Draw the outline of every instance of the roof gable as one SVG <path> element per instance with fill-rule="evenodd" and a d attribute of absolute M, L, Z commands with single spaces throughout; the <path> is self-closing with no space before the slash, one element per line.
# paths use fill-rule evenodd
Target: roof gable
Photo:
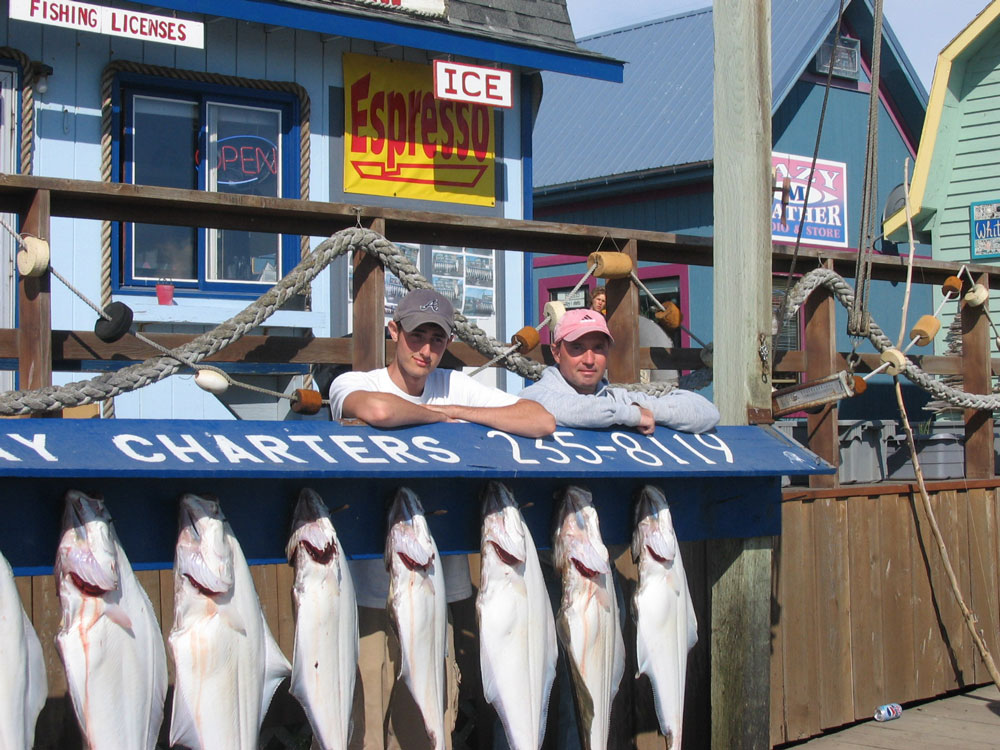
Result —
<path fill-rule="evenodd" d="M 961 128 L 965 112 L 961 104 L 975 80 L 967 80 L 966 64 L 982 53 L 988 43 L 997 46 L 1000 35 L 1000 3 L 992 2 L 938 54 L 918 152 L 910 184 L 911 213 L 915 228 L 924 225 L 935 212 L 943 190 L 933 190 L 935 185 L 944 187 L 949 177 L 943 172 L 951 166 L 951 150 L 954 144 L 954 132 Z M 906 238 L 905 208 L 898 211 L 886 220 L 883 229 L 886 236 L 898 241 Z"/>
<path fill-rule="evenodd" d="M 711 7 L 580 39 L 579 46 L 626 62 L 623 84 L 598 83 L 550 73 L 543 74 L 544 94 L 534 133 L 534 183 L 537 188 L 572 184 L 609 177 L 635 176 L 710 163 L 713 157 L 713 16 Z M 772 112 L 777 110 L 835 27 L 837 6 L 827 0 L 772 0 Z M 910 110 L 922 119 L 923 90 L 887 24 L 884 44 L 891 54 L 890 67 L 902 71 L 901 82 L 914 88 Z M 851 8 L 856 24 L 871 26 L 870 0 L 855 0 Z"/>

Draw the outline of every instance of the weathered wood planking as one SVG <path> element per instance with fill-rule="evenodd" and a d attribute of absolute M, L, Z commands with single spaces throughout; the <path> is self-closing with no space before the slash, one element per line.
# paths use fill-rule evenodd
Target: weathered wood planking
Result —
<path fill-rule="evenodd" d="M 997 546 L 996 505 L 995 493 L 982 490 L 969 490 L 969 563 L 971 592 L 966 603 L 978 617 L 977 627 L 982 634 L 987 647 L 997 660 L 998 632 L 998 614 L 997 570 L 995 562 L 997 558 Z M 991 678 L 977 650 L 975 658 L 975 683 L 989 682 Z"/>
<path fill-rule="evenodd" d="M 851 653 L 854 675 L 854 718 L 864 716 L 880 702 L 884 695 L 883 639 L 881 626 L 883 565 L 881 561 L 878 505 L 880 497 L 855 496 L 848 499 L 848 551 L 851 576 L 850 594 L 851 608 Z"/>
<path fill-rule="evenodd" d="M 883 571 L 883 647 L 886 695 L 893 696 L 890 700 L 901 702 L 912 700 L 916 695 L 912 608 L 914 604 L 911 576 L 912 558 L 910 547 L 913 537 L 913 526 L 909 495 L 891 495 L 881 498 L 879 505 Z"/>

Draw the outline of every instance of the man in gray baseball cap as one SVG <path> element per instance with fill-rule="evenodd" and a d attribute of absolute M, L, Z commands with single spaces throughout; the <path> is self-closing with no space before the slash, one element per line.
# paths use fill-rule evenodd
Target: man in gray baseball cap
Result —
<path fill-rule="evenodd" d="M 458 371 L 437 369 L 453 333 L 454 311 L 450 300 L 432 289 L 411 290 L 398 305 L 387 330 L 397 347 L 392 362 L 385 368 L 368 372 L 347 372 L 334 380 L 328 393 L 333 418 L 356 417 L 375 427 L 389 428 L 440 422 L 470 421 L 521 436 L 539 438 L 554 432 L 554 417 L 537 402 L 522 399 L 484 384 Z M 359 666 L 364 715 L 356 717 L 354 746 L 374 747 L 393 746 L 393 742 L 382 743 L 383 726 L 402 749 L 427 746 L 422 721 L 411 700 L 392 699 L 392 684 L 399 665 L 386 664 L 393 637 L 385 608 L 389 579 L 382 559 L 349 561 L 358 603 L 360 638 Z M 442 558 L 446 595 L 456 622 L 466 622 L 474 629 L 473 592 L 466 556 L 447 555 Z M 446 725 L 450 731 L 455 726 L 458 684 L 452 628 L 449 624 Z"/>

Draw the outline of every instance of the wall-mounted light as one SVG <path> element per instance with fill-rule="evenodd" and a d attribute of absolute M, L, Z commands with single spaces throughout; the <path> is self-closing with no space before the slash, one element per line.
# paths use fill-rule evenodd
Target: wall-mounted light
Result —
<path fill-rule="evenodd" d="M 34 71 L 34 85 L 35 92 L 39 95 L 43 95 L 47 92 L 48 86 L 48 77 L 54 72 L 52 66 L 44 63 L 37 62 L 33 63 Z"/>

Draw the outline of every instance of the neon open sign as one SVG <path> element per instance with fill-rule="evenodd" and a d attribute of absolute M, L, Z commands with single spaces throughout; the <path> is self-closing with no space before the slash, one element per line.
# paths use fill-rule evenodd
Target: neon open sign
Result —
<path fill-rule="evenodd" d="M 261 136 L 253 135 L 234 135 L 218 139 L 216 150 L 218 154 L 216 165 L 218 185 L 237 186 L 263 182 L 278 174 L 278 149 L 276 144 Z M 196 164 L 200 163 L 200 155 L 196 152 Z"/>

